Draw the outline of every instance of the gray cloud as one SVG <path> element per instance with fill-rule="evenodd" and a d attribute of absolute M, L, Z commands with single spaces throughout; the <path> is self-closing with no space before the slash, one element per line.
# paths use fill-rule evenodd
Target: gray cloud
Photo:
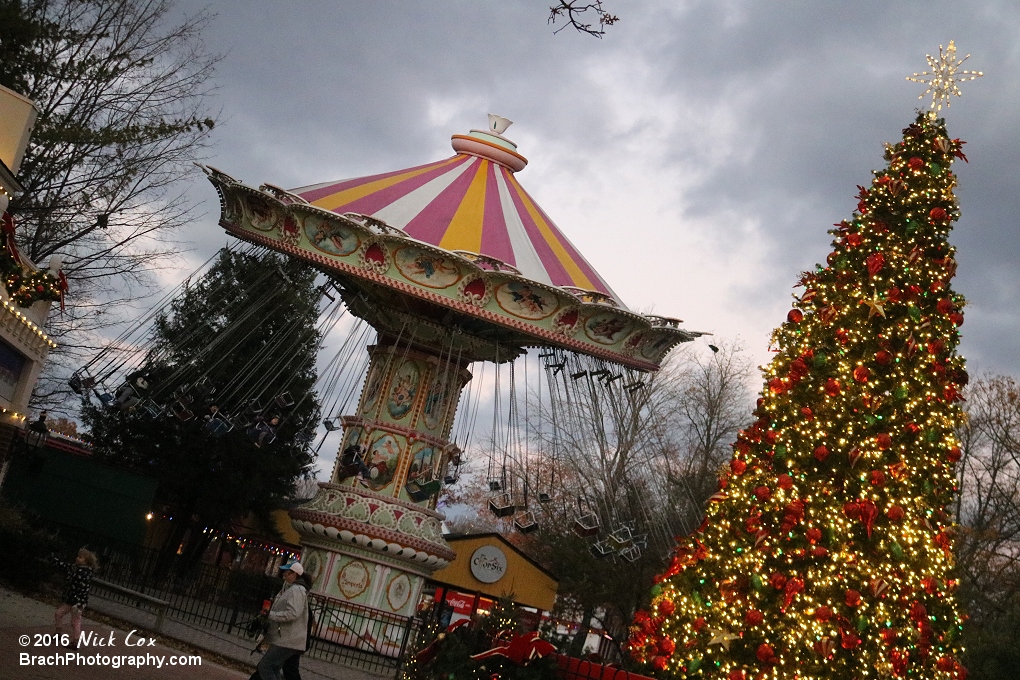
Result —
<path fill-rule="evenodd" d="M 655 0 L 614 3 L 623 20 L 600 41 L 566 31 L 554 36 L 545 21 L 545 2 L 448 0 L 278 3 L 253 0 L 240 5 L 218 3 L 207 41 L 227 54 L 216 79 L 226 122 L 217 128 L 212 164 L 247 182 L 295 186 L 409 167 L 450 155 L 449 135 L 480 126 L 490 110 L 518 121 L 508 134 L 532 162 L 519 179 L 630 306 L 685 318 L 689 327 L 742 337 L 762 362 L 770 330 L 784 318 L 796 274 L 826 257 L 829 225 L 852 214 L 856 184 L 867 184 L 882 162 L 882 143 L 896 141 L 914 114 L 922 87 L 903 78 L 926 67 L 924 57 L 955 38 L 961 54 L 974 53 L 968 64 L 988 75 L 965 85 L 947 115 L 950 133 L 968 141 L 969 164 L 957 163 L 963 216 L 953 237 L 960 265 L 956 288 L 970 299 L 962 349 L 978 370 L 1020 373 L 1020 322 L 1014 302 L 1018 299 L 1020 115 L 1020 8 L 1008 1 L 971 3 L 922 0 L 892 3 L 743 2 Z M 212 189 L 197 180 L 193 192 L 208 212 L 188 235 L 199 259 L 223 243 Z M 203 5 L 184 1 L 182 11 L 193 11 Z"/>

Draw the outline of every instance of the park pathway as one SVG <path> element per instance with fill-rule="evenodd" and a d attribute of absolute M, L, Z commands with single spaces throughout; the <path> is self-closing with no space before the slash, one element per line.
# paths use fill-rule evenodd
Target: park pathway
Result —
<path fill-rule="evenodd" d="M 246 666 L 253 666 L 259 657 L 250 655 L 250 645 L 237 638 L 167 618 L 163 634 L 158 634 L 153 645 L 134 646 L 140 634 L 128 635 L 132 628 L 116 629 L 87 618 L 83 619 L 83 633 L 88 637 L 91 632 L 90 644 L 73 651 L 53 642 L 53 606 L 28 598 L 12 591 L 0 588 L 0 680 L 88 680 L 97 679 L 167 680 L 173 678 L 186 678 L 190 680 L 245 680 L 249 674 L 208 661 L 203 655 L 203 649 Z M 312 659 L 301 659 L 303 680 L 381 680 L 380 676 Z M 90 609 L 136 625 L 143 631 L 153 626 L 154 616 L 123 604 L 108 601 L 93 594 L 90 600 Z M 163 640 L 177 640 L 194 649 L 184 651 L 163 645 Z M 25 655 L 37 662 L 42 658 L 47 664 L 64 660 L 62 665 L 24 665 Z M 125 665 L 127 657 L 145 665 Z M 113 668 L 114 657 L 118 657 L 121 667 Z M 200 658 L 200 665 L 196 665 L 195 656 Z M 141 632 L 141 636 L 148 638 L 148 632 Z M 188 665 L 172 665 L 171 656 L 176 663 Z"/>

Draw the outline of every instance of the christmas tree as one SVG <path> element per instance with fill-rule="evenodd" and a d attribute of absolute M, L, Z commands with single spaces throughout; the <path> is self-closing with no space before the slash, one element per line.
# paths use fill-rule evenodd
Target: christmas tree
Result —
<path fill-rule="evenodd" d="M 968 382 L 963 359 L 956 354 L 964 300 L 949 286 L 957 267 L 947 238 L 958 213 L 951 167 L 964 143 L 947 135 L 944 122 L 934 111 L 919 113 L 898 144 L 885 146 L 887 166 L 859 191 L 857 212 L 836 226 L 827 265 L 803 274 L 797 284 L 805 289 L 772 339 L 777 354 L 764 370 L 765 385 L 755 411 L 756 421 L 741 433 L 700 530 L 679 544 L 672 563 L 653 588 L 651 608 L 636 615 L 629 645 L 634 656 L 664 676 L 741 680 L 772 678 L 964 678 L 966 671 L 958 660 L 961 619 L 953 594 L 953 520 L 947 512 L 957 486 L 953 467 L 961 452 L 954 432 L 962 418 L 960 389 Z"/>

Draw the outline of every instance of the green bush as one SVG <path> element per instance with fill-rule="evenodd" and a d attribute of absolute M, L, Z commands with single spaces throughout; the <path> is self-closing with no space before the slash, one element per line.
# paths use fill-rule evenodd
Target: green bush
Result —
<path fill-rule="evenodd" d="M 64 548 L 59 538 L 34 524 L 22 509 L 0 500 L 0 554 L 4 555 L 0 563 L 0 579 L 18 589 L 26 591 L 40 591 L 46 582 L 56 582 L 57 570 L 49 559 L 51 555 L 62 552 Z"/>

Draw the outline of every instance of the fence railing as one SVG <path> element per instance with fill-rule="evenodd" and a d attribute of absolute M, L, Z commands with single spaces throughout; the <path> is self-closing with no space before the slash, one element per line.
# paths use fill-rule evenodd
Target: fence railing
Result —
<path fill-rule="evenodd" d="M 101 571 L 102 579 L 116 588 L 97 587 L 103 599 L 136 605 L 140 594 L 165 602 L 167 618 L 185 621 L 245 639 L 248 625 L 260 612 L 264 601 L 272 598 L 280 589 L 280 580 L 266 575 L 200 563 L 181 574 L 175 573 L 157 560 L 155 555 L 146 551 L 127 555 L 106 551 Z M 398 672 L 419 631 L 419 620 L 414 617 L 405 617 L 313 593 L 310 597 L 310 603 L 316 622 L 307 656 L 378 673 Z"/>

